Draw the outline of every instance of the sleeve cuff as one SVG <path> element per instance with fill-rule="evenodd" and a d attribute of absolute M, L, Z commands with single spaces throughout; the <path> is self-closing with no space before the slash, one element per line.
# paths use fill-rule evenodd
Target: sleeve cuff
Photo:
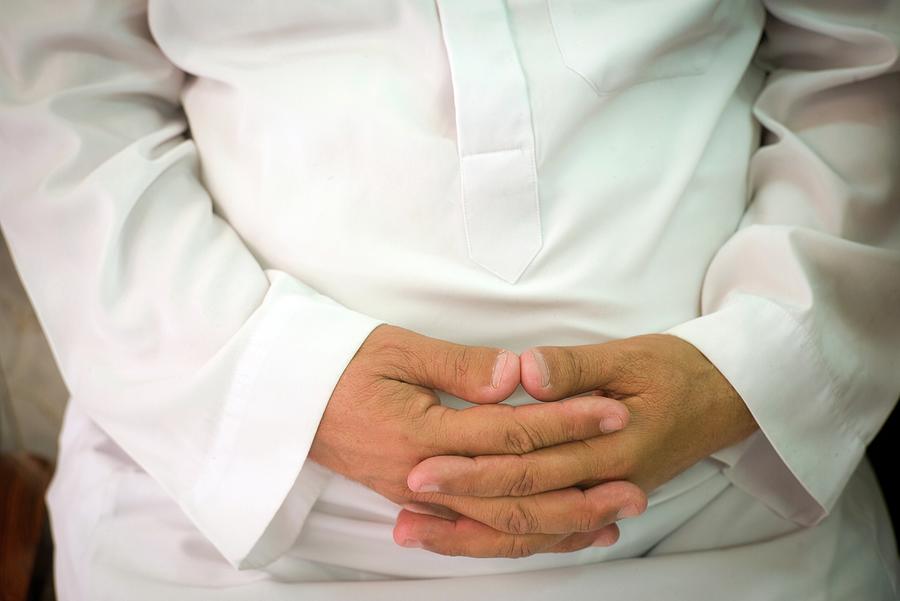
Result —
<path fill-rule="evenodd" d="M 735 485 L 758 498 L 781 516 L 804 525 L 812 525 L 823 519 L 834 504 L 864 453 L 865 445 L 848 427 L 838 408 L 838 393 L 822 359 L 798 320 L 782 307 L 759 297 L 733 294 L 722 309 L 676 326 L 667 332 L 693 344 L 719 369 L 739 393 L 759 425 L 760 431 L 742 443 L 721 451 L 714 456 L 728 465 L 724 472 Z"/>
<path fill-rule="evenodd" d="M 273 562 L 291 547 L 299 534 L 308 515 L 321 494 L 334 475 L 334 473 L 307 458 L 286 498 L 253 548 L 236 566 L 239 569 L 251 569 L 263 567 Z"/>
<path fill-rule="evenodd" d="M 284 273 L 268 272 L 272 284 L 259 319 L 237 361 L 234 377 L 226 393 L 209 455 L 183 507 L 196 525 L 232 565 L 238 568 L 258 567 L 274 560 L 293 543 L 308 513 L 329 477 L 328 471 L 306 459 L 324 409 L 341 374 L 369 333 L 381 322 L 355 312 L 309 290 Z"/>

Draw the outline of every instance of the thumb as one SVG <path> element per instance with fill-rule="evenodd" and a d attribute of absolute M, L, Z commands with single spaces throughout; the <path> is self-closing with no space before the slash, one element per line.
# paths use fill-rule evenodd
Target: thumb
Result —
<path fill-rule="evenodd" d="M 615 383 L 621 372 L 622 356 L 606 344 L 563 347 L 535 347 L 524 352 L 520 359 L 521 380 L 524 389 L 534 398 L 543 401 L 554 401 L 603 389 Z"/>
<path fill-rule="evenodd" d="M 519 384 L 519 357 L 510 351 L 499 348 L 461 345 L 408 332 L 413 335 L 404 346 L 413 359 L 400 369 L 403 381 L 446 392 L 469 402 L 482 404 L 499 402 L 509 397 Z"/>

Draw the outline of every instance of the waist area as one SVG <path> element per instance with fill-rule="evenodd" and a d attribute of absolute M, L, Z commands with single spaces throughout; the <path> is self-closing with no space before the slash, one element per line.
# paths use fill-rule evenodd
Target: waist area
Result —
<path fill-rule="evenodd" d="M 703 460 L 651 494 L 648 510 L 640 517 L 620 522 L 621 538 L 610 548 L 589 548 L 578 552 L 562 554 L 540 554 L 520 559 L 489 559 L 443 556 L 419 549 L 401 548 L 393 541 L 392 532 L 395 519 L 401 508 L 362 485 L 335 475 L 320 496 L 295 544 L 287 553 L 287 557 L 382 575 L 389 578 L 436 578 L 525 572 L 601 562 L 644 555 L 669 534 L 702 509 L 731 484 L 721 472 L 721 465 L 713 460 Z"/>

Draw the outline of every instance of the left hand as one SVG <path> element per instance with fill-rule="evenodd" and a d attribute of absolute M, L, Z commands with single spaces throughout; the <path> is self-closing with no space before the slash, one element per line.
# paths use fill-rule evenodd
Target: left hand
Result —
<path fill-rule="evenodd" d="M 646 335 L 594 345 L 571 347 L 538 347 L 522 353 L 520 370 L 523 389 L 540 401 L 555 401 L 579 395 L 592 394 L 620 400 L 632 414 L 627 428 L 615 433 L 540 449 L 523 455 L 439 456 L 423 460 L 410 472 L 407 482 L 412 490 L 435 489 L 444 494 L 489 497 L 531 495 L 570 487 L 587 488 L 599 483 L 624 480 L 638 485 L 648 493 L 705 457 L 742 440 L 757 430 L 757 425 L 740 396 L 720 372 L 691 344 L 671 335 Z M 434 542 L 428 549 L 441 554 L 444 547 L 455 547 L 453 522 L 406 511 L 401 513 L 397 525 L 407 532 L 427 531 Z"/>

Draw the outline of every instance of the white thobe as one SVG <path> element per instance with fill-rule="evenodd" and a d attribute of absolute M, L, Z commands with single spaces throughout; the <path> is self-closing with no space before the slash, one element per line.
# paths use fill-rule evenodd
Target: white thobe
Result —
<path fill-rule="evenodd" d="M 57 584 L 60 600 L 443 598 L 788 599 L 891 599 L 898 593 L 896 552 L 878 488 L 861 457 L 900 392 L 900 78 L 900 2 L 893 0 L 314 0 L 294 2 L 15 0 L 1 8 L 0 223 L 72 395 L 49 499 L 57 551 Z M 390 534 L 399 507 L 305 458 L 336 379 L 372 328 L 384 321 L 457 342 L 522 350 L 532 345 L 593 343 L 650 332 L 669 332 L 696 345 L 739 391 L 761 427 L 756 435 L 701 462 L 653 493 L 647 514 L 624 523 L 616 546 L 515 560 L 452 558 L 395 546 Z"/>

